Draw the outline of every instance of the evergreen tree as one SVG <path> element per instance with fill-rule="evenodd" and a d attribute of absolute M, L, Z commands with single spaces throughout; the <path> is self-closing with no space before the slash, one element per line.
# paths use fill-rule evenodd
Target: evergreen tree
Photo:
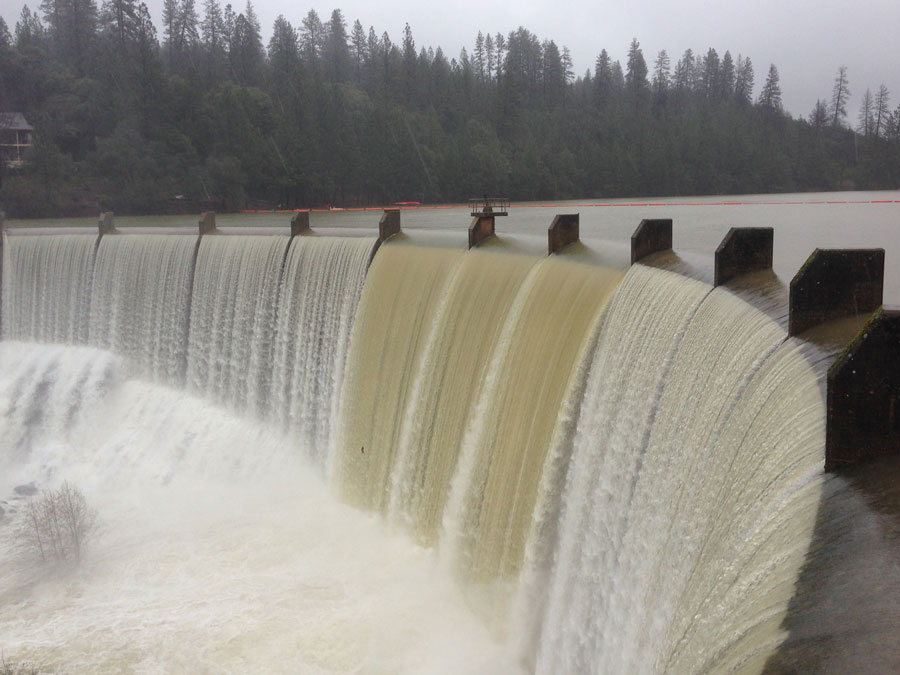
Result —
<path fill-rule="evenodd" d="M 691 92 L 693 84 L 693 73 L 694 55 L 692 49 L 688 48 L 683 54 L 676 65 L 674 73 L 674 87 L 678 93 L 683 95 Z"/>
<path fill-rule="evenodd" d="M 561 60 L 565 82 L 568 85 L 572 84 L 575 78 L 574 71 L 574 66 L 570 51 L 568 47 L 564 45 L 561 56 Z"/>
<path fill-rule="evenodd" d="M 299 40 L 297 32 L 283 15 L 279 15 L 274 22 L 271 37 L 268 46 L 268 55 L 274 88 L 280 88 L 293 81 L 299 71 Z"/>
<path fill-rule="evenodd" d="M 165 0 L 163 7 L 164 46 L 167 56 L 169 68 L 177 72 L 184 72 L 190 64 L 192 53 L 199 43 L 198 18 L 195 6 L 195 0 Z"/>
<path fill-rule="evenodd" d="M 548 106 L 563 103 L 566 83 L 565 71 L 559 49 L 553 40 L 542 43 L 543 61 L 541 71 L 543 82 L 543 97 Z"/>
<path fill-rule="evenodd" d="M 5 20 L 0 16 L 0 49 L 12 47 L 12 38 L 7 24 Z"/>
<path fill-rule="evenodd" d="M 612 61 L 606 50 L 602 49 L 596 60 L 595 69 L 594 84 L 597 100 L 602 105 L 612 95 L 613 87 L 613 78 Z"/>
<path fill-rule="evenodd" d="M 352 54 L 355 65 L 355 76 L 357 84 L 362 84 L 362 66 L 365 58 L 367 45 L 366 40 L 366 35 L 361 22 L 357 19 L 354 23 L 351 35 Z"/>
<path fill-rule="evenodd" d="M 881 84 L 875 97 L 874 108 L 874 135 L 880 137 L 884 134 L 890 114 L 889 103 L 890 96 L 889 91 L 885 85 Z"/>
<path fill-rule="evenodd" d="M 367 36 L 367 40 L 366 61 L 370 70 L 376 73 L 378 72 L 377 64 L 380 62 L 381 43 L 374 29 L 374 27 L 370 26 Z"/>
<path fill-rule="evenodd" d="M 261 38 L 257 25 L 255 14 L 249 1 L 246 8 L 250 10 L 247 14 L 241 13 L 234 20 L 234 27 L 228 56 L 234 78 L 238 84 L 249 87 L 258 86 L 262 80 L 262 69 L 264 61 L 264 56 Z"/>
<path fill-rule="evenodd" d="M 666 95 L 669 87 L 670 77 L 670 61 L 666 50 L 661 50 L 658 54 L 654 64 L 654 71 L 652 84 L 654 95 L 654 100 L 657 105 L 661 106 L 665 104 Z"/>
<path fill-rule="evenodd" d="M 779 81 L 779 75 L 775 65 L 771 63 L 765 83 L 760 93 L 758 104 L 764 109 L 775 112 L 779 112 L 782 110 L 781 91 Z"/>
<path fill-rule="evenodd" d="M 720 97 L 719 93 L 720 61 L 718 54 L 715 49 L 710 48 L 702 61 L 701 77 L 702 95 L 709 101 L 717 101 Z"/>
<path fill-rule="evenodd" d="M 411 106 L 416 97 L 416 76 L 417 64 L 416 47 L 410 26 L 407 22 L 404 28 L 402 46 L 403 76 L 403 83 L 404 97 L 408 106 Z"/>
<path fill-rule="evenodd" d="M 720 91 L 720 100 L 729 100 L 734 96 L 736 77 L 735 66 L 730 52 L 726 50 L 721 62 L 721 67 L 719 79 Z"/>
<path fill-rule="evenodd" d="M 735 80 L 735 90 L 734 95 L 737 102 L 744 105 L 749 105 L 752 99 L 754 84 L 754 72 L 752 64 L 749 57 L 745 57 L 742 61 L 740 54 L 737 61 Z"/>
<path fill-rule="evenodd" d="M 227 41 L 225 30 L 224 16 L 218 0 L 204 0 L 204 18 L 200 26 L 202 34 L 202 45 L 206 66 L 205 70 L 207 82 L 217 83 L 224 79 L 225 67 L 225 52 Z"/>
<path fill-rule="evenodd" d="M 96 34 L 98 14 L 96 3 L 92 0 L 43 0 L 41 6 L 53 46 L 55 55 L 60 63 L 71 65 L 80 77 L 86 74 L 88 55 L 92 41 Z"/>
<path fill-rule="evenodd" d="M 619 92 L 625 91 L 626 83 L 622 65 L 617 59 L 612 65 L 612 86 L 614 91 Z"/>
<path fill-rule="evenodd" d="M 198 25 L 199 21 L 194 0 L 182 0 L 180 5 L 179 24 L 179 42 L 181 47 L 185 52 L 189 52 L 195 48 L 199 42 L 199 34 Z M 259 32 L 259 27 L 257 22 L 257 32 Z"/>
<path fill-rule="evenodd" d="M 899 105 L 892 114 L 888 123 L 889 130 L 887 135 L 889 139 L 896 143 L 900 143 L 900 105 Z"/>
<path fill-rule="evenodd" d="M 29 50 L 34 49 L 43 49 L 45 45 L 46 33 L 38 15 L 32 12 L 26 3 L 21 11 L 20 18 L 15 27 L 15 44 L 16 50 L 20 53 L 24 53 Z"/>
<path fill-rule="evenodd" d="M 648 69 L 637 39 L 633 37 L 628 53 L 628 57 L 625 78 L 625 85 L 632 98 L 635 105 L 638 105 L 641 98 L 649 86 L 647 81 Z"/>
<path fill-rule="evenodd" d="M 136 15 L 134 48 L 136 55 L 136 70 L 138 94 L 138 111 L 142 132 L 145 138 L 149 137 L 151 128 L 159 112 L 163 82 L 162 68 L 158 58 L 159 48 L 156 30 L 145 2 L 138 6 Z"/>
<path fill-rule="evenodd" d="M 316 11 L 311 9 L 303 20 L 299 33 L 301 50 L 304 61 L 311 67 L 314 73 L 319 73 L 319 62 L 325 46 L 325 29 Z"/>
<path fill-rule="evenodd" d="M 495 76 L 495 64 L 496 56 L 494 52 L 494 41 L 491 34 L 487 33 L 484 38 L 484 45 L 486 78 L 489 82 L 493 80 Z"/>
<path fill-rule="evenodd" d="M 473 64 L 479 81 L 484 81 L 485 77 L 485 70 L 486 64 L 484 40 L 484 34 L 479 30 L 475 42 L 475 47 L 473 53 Z"/>
<path fill-rule="evenodd" d="M 818 132 L 820 132 L 824 130 L 828 122 L 828 113 L 826 103 L 820 99 L 817 99 L 816 103 L 808 118 L 810 126 Z"/>
<path fill-rule="evenodd" d="M 101 8 L 100 23 L 104 30 L 114 36 L 120 48 L 124 47 L 131 38 L 135 30 L 134 25 L 137 12 L 135 0 L 105 0 Z"/>
<path fill-rule="evenodd" d="M 858 124 L 856 130 L 862 135 L 865 140 L 868 140 L 874 127 L 874 100 L 870 90 L 866 88 L 861 104 L 857 119 Z"/>
<path fill-rule="evenodd" d="M 323 49 L 327 59 L 327 75 L 332 82 L 342 82 L 350 79 L 350 54 L 348 44 L 348 37 L 344 17 L 339 9 L 334 9 L 325 32 Z"/>
<path fill-rule="evenodd" d="M 164 0 L 163 5 L 163 14 L 162 18 L 163 26 L 163 42 L 170 67 L 173 62 L 175 50 L 173 46 L 177 32 L 178 14 L 178 9 L 177 0 Z"/>
<path fill-rule="evenodd" d="M 838 70 L 834 83 L 830 110 L 831 114 L 832 126 L 836 128 L 841 126 L 842 121 L 847 115 L 846 108 L 846 104 L 850 94 L 848 86 L 847 70 L 845 66 L 841 65 Z"/>
<path fill-rule="evenodd" d="M 496 51 L 495 60 L 496 74 L 495 78 L 499 80 L 501 76 L 504 61 L 507 48 L 506 39 L 499 31 L 495 36 L 494 45 Z"/>

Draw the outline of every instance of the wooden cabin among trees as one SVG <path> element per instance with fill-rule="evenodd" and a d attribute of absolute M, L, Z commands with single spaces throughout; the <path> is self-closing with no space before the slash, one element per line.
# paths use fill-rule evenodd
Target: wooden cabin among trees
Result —
<path fill-rule="evenodd" d="M 33 127 L 27 121 L 21 112 L 0 112 L 0 159 L 7 168 L 14 169 L 21 168 L 25 162 L 25 154 L 32 145 L 32 137 Z"/>

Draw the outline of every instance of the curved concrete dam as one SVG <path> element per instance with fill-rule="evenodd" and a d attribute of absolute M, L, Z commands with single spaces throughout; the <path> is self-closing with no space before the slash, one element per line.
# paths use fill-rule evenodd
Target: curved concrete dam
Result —
<path fill-rule="evenodd" d="M 205 217 L 203 233 L 116 232 L 107 218 L 104 234 L 8 231 L 3 236 L 0 394 L 0 646 L 6 658 L 56 672 L 505 672 L 572 673 L 888 672 L 898 669 L 898 472 L 893 417 L 883 426 L 860 410 L 893 416 L 894 376 L 878 363 L 897 349 L 895 315 L 880 306 L 878 254 L 817 253 L 789 289 L 771 275 L 771 231 L 735 231 L 722 243 L 711 275 L 672 251 L 672 221 L 644 221 L 628 248 L 578 241 L 578 216 L 562 217 L 546 240 L 485 232 L 471 247 L 456 233 L 400 231 L 393 212 L 375 229 L 344 235 L 297 226 L 292 233 L 229 233 Z M 99 517 L 80 567 L 38 565 L 20 536 L 30 493 L 63 483 L 77 484 Z M 838 466 L 852 466 L 839 474 L 825 471 L 826 447 Z M 861 437 L 874 456 L 847 452 Z"/>

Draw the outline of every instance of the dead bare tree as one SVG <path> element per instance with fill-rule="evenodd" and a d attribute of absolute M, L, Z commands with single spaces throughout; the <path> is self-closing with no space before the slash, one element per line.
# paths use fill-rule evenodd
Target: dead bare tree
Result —
<path fill-rule="evenodd" d="M 77 487 L 65 482 L 57 489 L 44 490 L 40 496 L 30 499 L 26 508 L 21 534 L 25 543 L 43 562 L 54 561 L 59 562 L 80 561 L 86 540 L 93 531 L 96 521 L 96 511 L 88 506 L 83 494 Z"/>

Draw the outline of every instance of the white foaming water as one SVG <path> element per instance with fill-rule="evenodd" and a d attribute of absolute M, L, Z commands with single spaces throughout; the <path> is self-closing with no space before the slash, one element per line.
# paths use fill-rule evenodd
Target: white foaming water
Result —
<path fill-rule="evenodd" d="M 89 341 L 93 345 L 125 357 L 137 373 L 171 384 L 183 384 L 187 353 L 187 332 L 190 313 L 193 276 L 193 258 L 198 242 L 197 236 L 147 235 L 128 234 L 103 237 L 99 245 L 93 280 Z"/>
<path fill-rule="evenodd" d="M 3 338 L 10 339 L 65 343 L 83 343 L 87 340 L 92 275 L 97 237 L 92 235 L 14 236 L 4 235 L 3 257 L 2 310 Z"/>
<path fill-rule="evenodd" d="M 325 468 L 332 437 L 332 427 L 338 418 L 338 409 L 350 334 L 365 279 L 367 262 L 375 243 L 375 239 L 346 239 L 315 237 L 294 237 L 285 266 L 274 353 L 274 377 L 271 414 L 287 430 L 299 435 L 307 449 L 314 454 L 316 463 Z"/>
<path fill-rule="evenodd" d="M 709 287 L 663 271 L 634 266 L 609 306 L 580 415 L 564 498 L 559 538 L 551 556 L 535 557 L 553 562 L 548 576 L 535 569 L 525 585 L 529 603 L 547 604 L 541 630 L 525 627 L 522 633 L 536 645 L 537 672 L 696 673 L 756 670 L 782 637 L 777 632 L 814 527 L 824 443 L 823 406 L 815 374 L 778 325 L 722 289 L 709 293 Z M 550 578 L 544 599 L 539 591 Z"/>
<path fill-rule="evenodd" d="M 267 406 L 272 378 L 272 354 L 280 277 L 289 238 L 285 236 L 219 236 L 202 237 L 196 263 L 191 308 L 187 383 L 190 390 L 239 411 L 263 416 Z"/>
<path fill-rule="evenodd" d="M 0 438 L 7 439 L 9 430 L 26 429 L 37 414 L 49 422 L 18 442 L 18 452 L 0 455 L 3 497 L 17 481 L 52 486 L 65 479 L 79 486 L 99 512 L 99 528 L 80 568 L 63 572 L 35 566 L 13 545 L 9 513 L 0 527 L 0 644 L 8 660 L 34 660 L 53 672 L 102 673 L 240 672 L 303 673 L 363 672 L 398 673 L 518 672 L 508 650 L 492 641 L 483 625 L 466 608 L 454 583 L 437 571 L 432 553 L 385 531 L 378 520 L 333 501 L 317 470 L 306 465 L 292 443 L 272 430 L 235 417 L 188 395 L 125 377 L 116 358 L 101 350 L 2 343 L 0 347 Z M 27 386 L 44 393 L 21 396 Z"/>

